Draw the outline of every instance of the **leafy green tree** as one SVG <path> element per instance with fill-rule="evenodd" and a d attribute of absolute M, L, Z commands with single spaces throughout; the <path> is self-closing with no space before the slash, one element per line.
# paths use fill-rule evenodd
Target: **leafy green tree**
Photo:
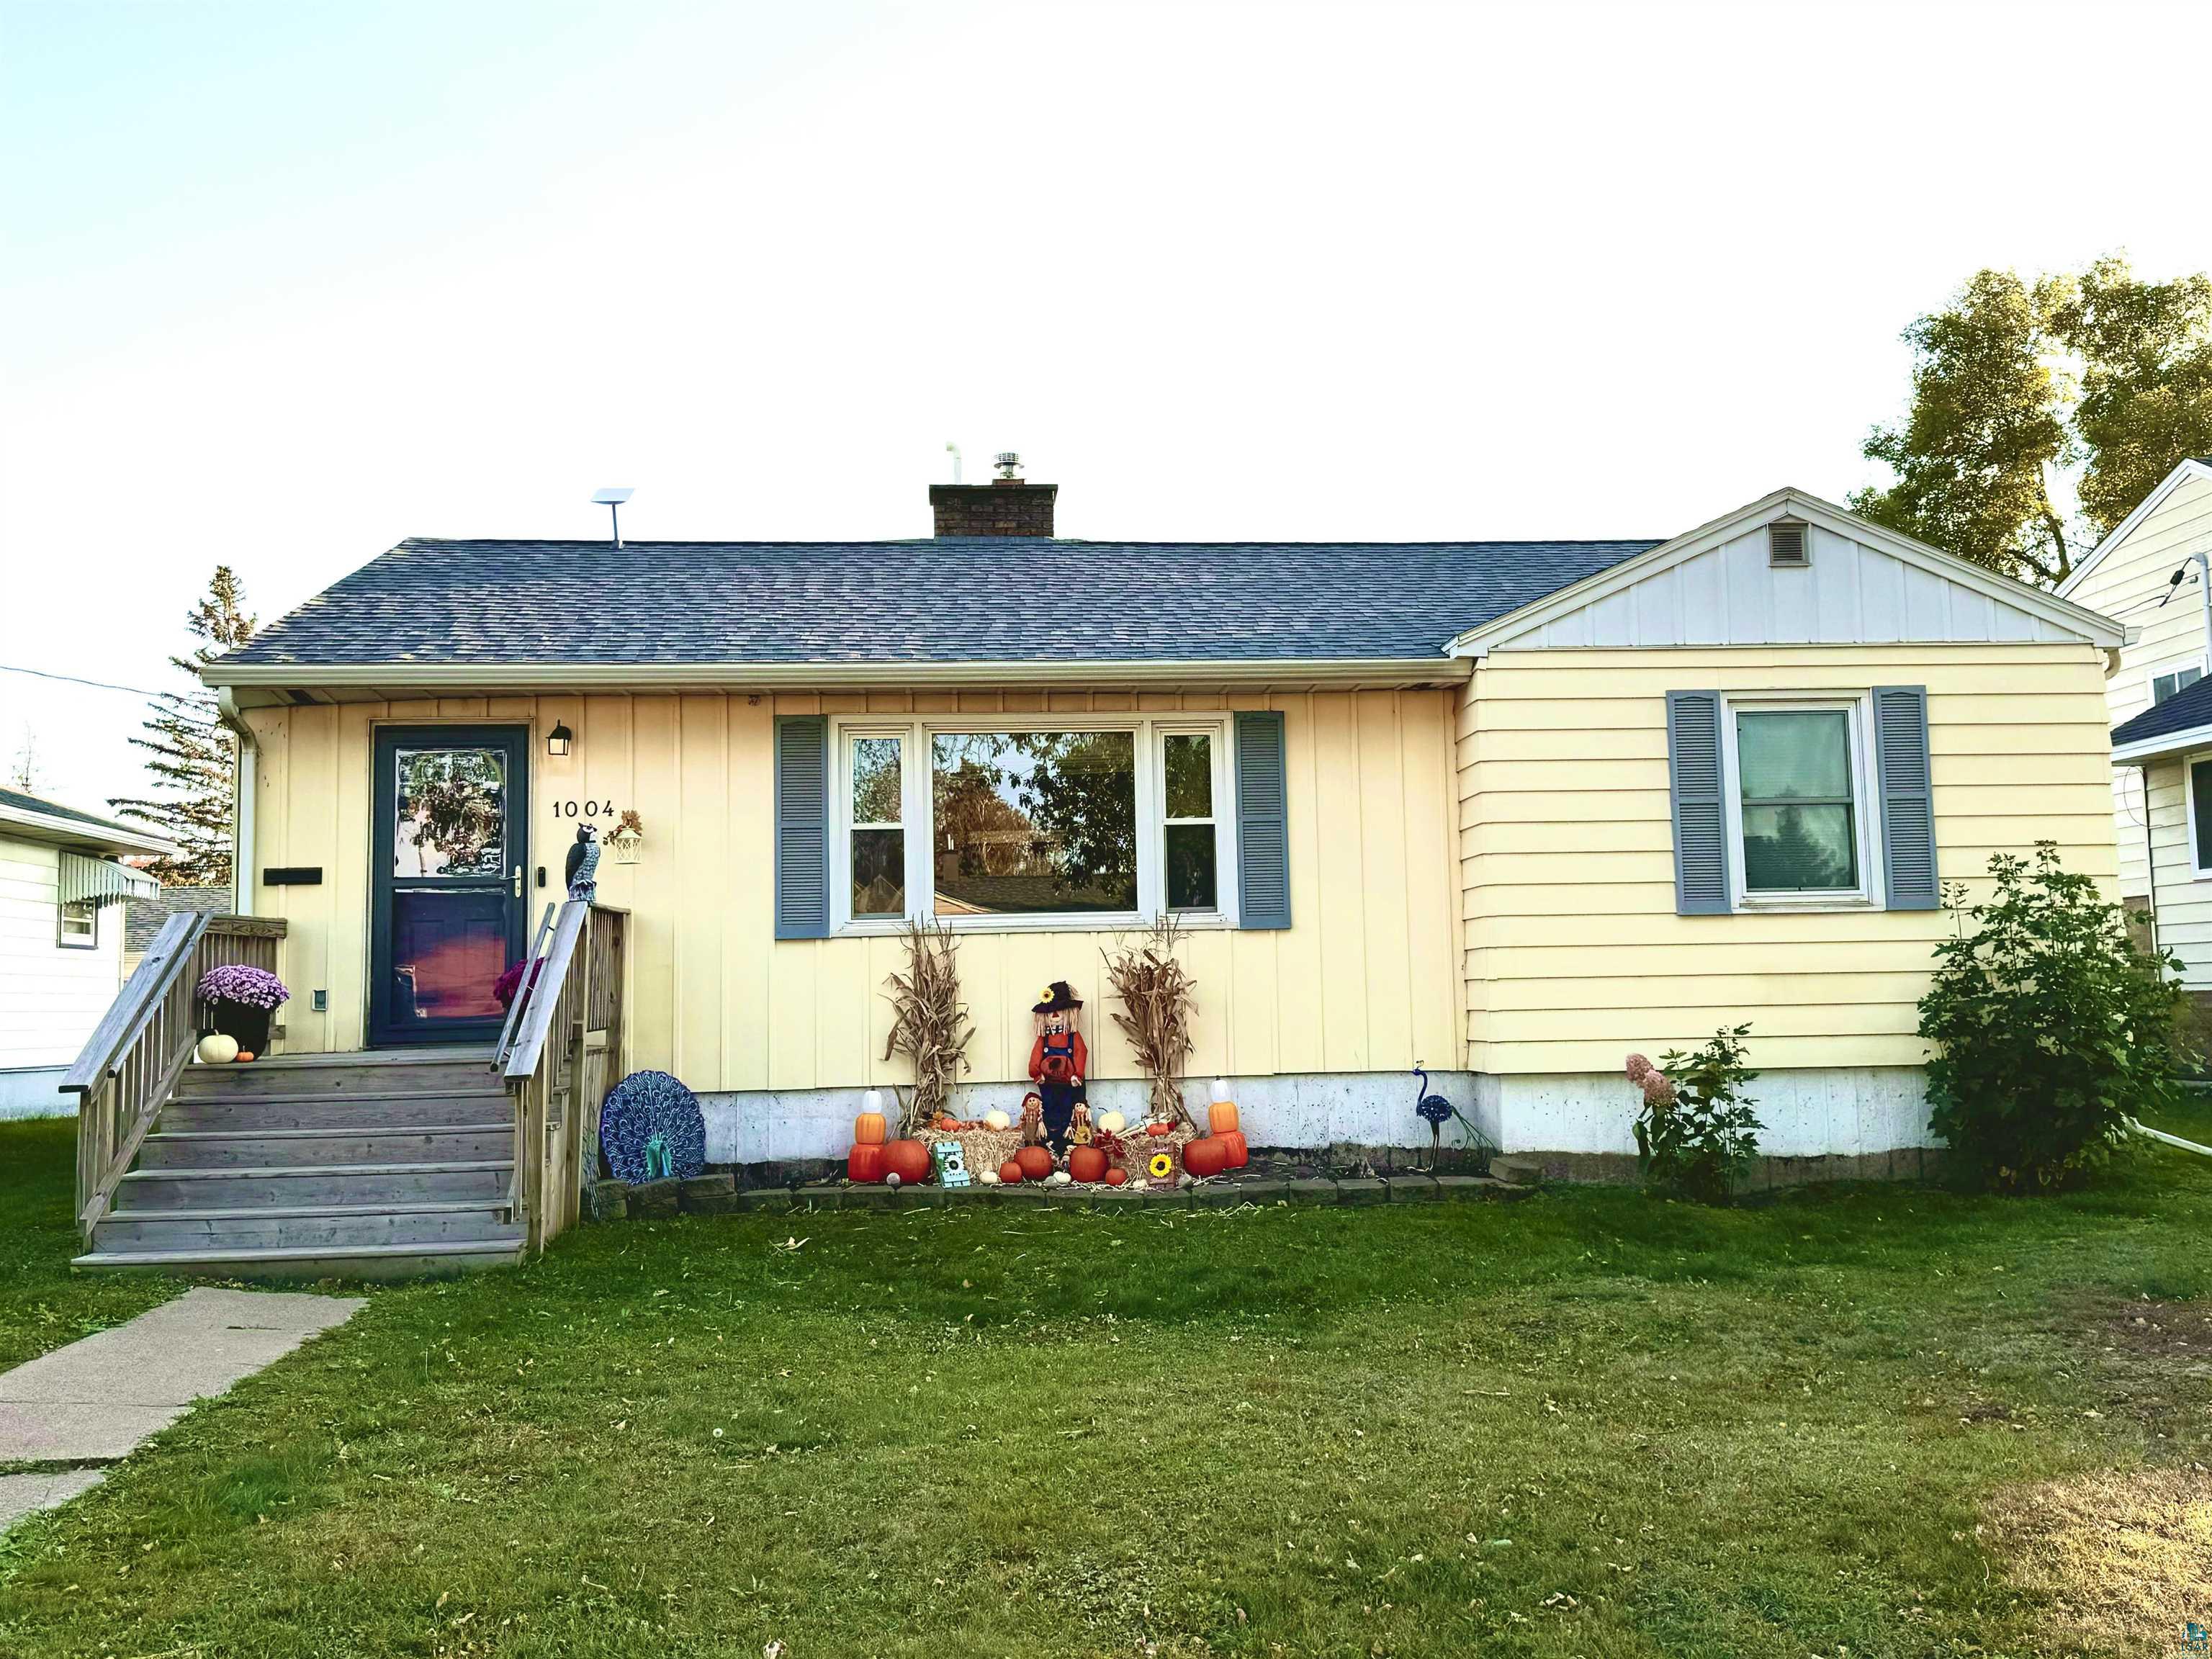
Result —
<path fill-rule="evenodd" d="M 234 738 L 219 722 L 216 695 L 198 682 L 198 669 L 251 638 L 257 620 L 245 610 L 242 588 L 229 566 L 217 566 L 204 595 L 186 616 L 186 629 L 198 641 L 186 655 L 171 657 L 172 665 L 191 679 L 191 691 L 160 693 L 143 726 L 146 734 L 131 740 L 146 751 L 152 793 L 145 797 L 111 798 L 110 803 L 123 817 L 145 823 L 179 847 L 178 856 L 159 859 L 147 868 L 167 885 L 224 885 L 233 881 Z"/>
<path fill-rule="evenodd" d="M 1892 483 L 1853 495 L 1856 512 L 2007 575 L 2055 585 L 2184 458 L 2212 453 L 2212 281 L 2199 274 L 2159 284 L 2136 278 L 2124 258 L 2105 258 L 2078 276 L 2045 276 L 2031 284 L 2010 270 L 1978 271 L 1944 309 L 1917 319 L 1904 333 L 1914 353 L 1911 402 L 1903 422 L 1871 431 L 1863 453 L 1890 468 Z M 2081 505 L 2074 522 L 2061 507 L 2071 484 Z"/>
<path fill-rule="evenodd" d="M 2100 537 L 2109 533 L 2183 458 L 2212 453 L 2212 279 L 2200 273 L 2161 284 L 2139 281 L 2120 258 L 2104 258 L 2074 282 L 2048 284 L 2045 298 L 2051 331 L 2083 365 L 2074 425 L 2087 462 L 2079 486 L 2082 510 Z"/>
<path fill-rule="evenodd" d="M 1915 353 L 1911 408 L 1900 426 L 1875 428 L 1863 448 L 1865 454 L 1888 465 L 1896 477 L 1888 488 L 1857 493 L 1850 503 L 1860 514 L 2008 575 L 2055 584 L 2070 570 L 2072 560 L 2065 525 L 2053 501 L 2051 475 L 2072 453 L 2057 380 L 2042 353 L 2044 331 L 2035 295 L 2013 273 L 1984 270 L 1971 279 L 1949 309 L 1917 319 L 1904 334 Z"/>

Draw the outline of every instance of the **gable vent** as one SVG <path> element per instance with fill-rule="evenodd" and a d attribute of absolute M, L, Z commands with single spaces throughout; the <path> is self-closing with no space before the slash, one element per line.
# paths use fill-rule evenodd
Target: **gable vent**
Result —
<path fill-rule="evenodd" d="M 1808 526 L 1803 521 L 1784 520 L 1768 525 L 1770 566 L 1775 568 L 1804 568 L 1809 567 Z"/>

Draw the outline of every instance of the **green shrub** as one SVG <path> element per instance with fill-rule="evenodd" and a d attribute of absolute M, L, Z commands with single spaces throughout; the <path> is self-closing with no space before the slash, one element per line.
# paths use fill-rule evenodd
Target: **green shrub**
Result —
<path fill-rule="evenodd" d="M 1740 1091 L 1759 1074 L 1744 1065 L 1748 1024 L 1721 1029 L 1705 1045 L 1692 1052 L 1668 1051 L 1656 1068 L 1640 1054 L 1629 1056 L 1626 1074 L 1643 1091 L 1644 1101 L 1635 1127 L 1639 1166 L 1651 1191 L 1711 1204 L 1727 1203 L 1758 1153 L 1759 1121 Z"/>
<path fill-rule="evenodd" d="M 2177 988 L 2166 975 L 2179 965 L 2169 955 L 2145 956 L 2130 942 L 2124 910 L 2101 898 L 2093 878 L 2062 869 L 2054 842 L 2038 842 L 2033 862 L 2002 853 L 1990 858 L 1993 896 L 1962 911 L 1960 890 L 1946 887 L 1946 907 L 1962 917 L 1954 938 L 1937 946 L 1935 981 L 1920 1003 L 1919 1033 L 1936 1045 L 1927 1066 L 1932 1128 L 1948 1142 L 1953 1170 L 1961 1180 L 2002 1191 L 2037 1192 L 2073 1183 L 2105 1163 L 2128 1137 L 2125 1119 L 2170 1105 L 2175 1097 Z"/>

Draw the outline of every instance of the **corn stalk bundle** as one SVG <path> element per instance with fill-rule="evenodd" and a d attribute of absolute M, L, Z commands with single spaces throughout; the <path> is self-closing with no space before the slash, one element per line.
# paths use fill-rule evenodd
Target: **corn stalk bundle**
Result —
<path fill-rule="evenodd" d="M 901 1097 L 902 1131 L 908 1136 L 921 1136 L 949 1106 L 957 1077 L 969 1067 L 964 1050 L 974 1035 L 960 992 L 954 937 L 943 925 L 910 921 L 907 934 L 908 969 L 904 974 L 892 973 L 886 979 L 894 1018 L 884 1055 L 886 1061 L 896 1052 L 911 1060 L 915 1079 L 910 1094 Z"/>
<path fill-rule="evenodd" d="M 1184 1105 L 1182 1082 L 1192 1047 L 1190 1032 L 1196 983 L 1175 954 L 1179 934 L 1172 917 L 1154 925 L 1144 945 L 1121 945 L 1110 953 L 1103 952 L 1107 977 L 1121 1005 L 1111 1018 L 1130 1043 L 1138 1066 L 1150 1082 L 1153 1119 L 1196 1127 Z"/>

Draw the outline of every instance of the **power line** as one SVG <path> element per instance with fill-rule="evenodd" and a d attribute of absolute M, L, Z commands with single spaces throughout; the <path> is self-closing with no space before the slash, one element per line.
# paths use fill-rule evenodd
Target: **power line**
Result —
<path fill-rule="evenodd" d="M 11 665 L 0 664 L 0 671 L 96 689 L 125 693 L 147 698 L 180 698 L 184 694 L 171 692 L 155 692 L 135 687 Z M 197 720 L 188 715 L 176 714 L 175 719 L 215 729 L 219 723 Z"/>

